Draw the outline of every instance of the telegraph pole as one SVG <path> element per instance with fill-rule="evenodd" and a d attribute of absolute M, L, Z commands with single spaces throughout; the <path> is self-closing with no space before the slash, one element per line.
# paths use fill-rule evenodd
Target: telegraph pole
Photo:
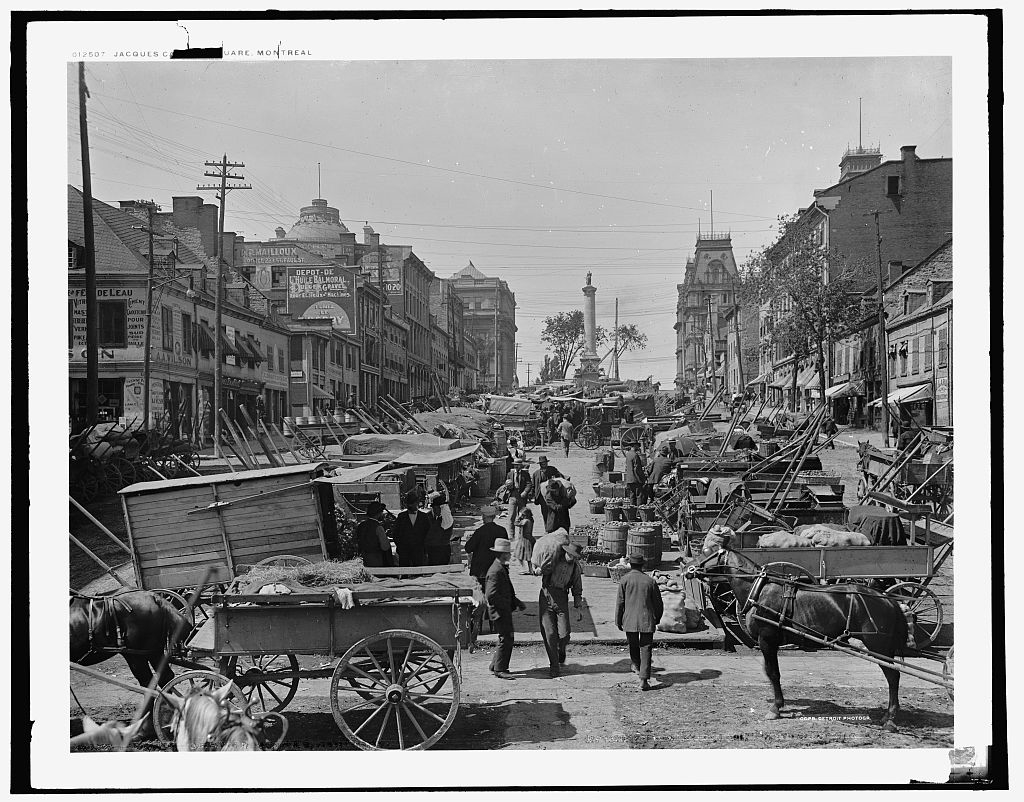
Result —
<path fill-rule="evenodd" d="M 740 308 L 739 304 L 736 303 L 734 313 L 734 328 L 736 344 L 738 374 L 739 386 L 736 391 L 745 394 L 745 387 L 743 369 L 743 360 L 738 320 Z"/>
<path fill-rule="evenodd" d="M 870 213 L 874 219 L 876 238 L 877 276 L 878 310 L 878 339 L 876 364 L 880 380 L 880 401 L 882 412 L 884 439 L 885 448 L 890 448 L 890 416 L 887 402 L 888 394 L 888 365 L 885 345 L 886 341 L 884 306 L 883 282 L 879 212 L 875 210 Z"/>
<path fill-rule="evenodd" d="M 500 285 L 500 279 L 496 278 L 495 291 L 494 321 L 494 391 L 498 392 L 498 307 L 500 299 L 499 291 Z"/>
<path fill-rule="evenodd" d="M 218 233 L 215 250 L 216 272 L 215 307 L 215 333 L 214 398 L 211 404 L 213 423 L 214 453 L 219 456 L 221 452 L 220 443 L 220 425 L 219 410 L 221 402 L 223 371 L 223 350 L 221 342 L 222 309 L 223 297 L 223 244 L 226 198 L 228 192 L 235 189 L 251 189 L 251 185 L 236 185 L 228 186 L 227 179 L 243 180 L 245 176 L 228 173 L 230 168 L 245 167 L 244 163 L 230 163 L 225 153 L 219 162 L 204 162 L 204 166 L 219 168 L 216 172 L 205 171 L 204 176 L 221 179 L 219 184 L 197 185 L 197 191 L 216 191 L 220 207 Z"/>
<path fill-rule="evenodd" d="M 144 337 L 143 370 L 143 430 L 148 431 L 150 427 L 150 379 L 151 333 L 153 293 L 154 255 L 154 234 L 153 225 L 154 213 L 160 209 L 153 200 L 148 201 L 138 201 L 139 205 L 145 206 L 147 211 L 147 225 L 144 229 L 148 235 L 148 265 L 146 291 L 146 321 Z"/>
<path fill-rule="evenodd" d="M 618 299 L 616 297 L 615 302 L 614 344 L 613 358 L 614 378 L 617 382 L 620 378 L 619 371 L 619 347 L 618 349 L 619 338 L 618 331 L 619 327 L 618 304 Z"/>
<path fill-rule="evenodd" d="M 98 360 L 99 338 L 98 311 L 91 183 L 91 174 L 87 122 L 87 99 L 89 93 L 85 83 L 85 73 L 84 62 L 79 62 L 79 106 L 80 140 L 83 177 L 83 196 L 85 263 L 87 376 L 86 381 L 86 425 L 94 425 L 98 418 Z"/>
<path fill-rule="evenodd" d="M 378 335 L 379 349 L 377 361 L 379 374 L 378 378 L 377 399 L 380 395 L 380 387 L 383 382 L 384 320 L 385 306 L 385 289 L 383 277 L 383 252 L 378 233 L 377 248 L 377 264 L 378 282 L 380 293 L 379 324 Z M 376 397 L 373 402 L 376 403 Z"/>

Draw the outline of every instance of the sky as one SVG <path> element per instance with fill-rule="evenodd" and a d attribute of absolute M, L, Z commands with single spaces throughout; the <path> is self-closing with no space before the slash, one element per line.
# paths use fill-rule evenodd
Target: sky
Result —
<path fill-rule="evenodd" d="M 254 189 L 230 192 L 225 225 L 250 240 L 273 239 L 275 227 L 289 228 L 314 196 L 326 198 L 361 242 L 367 220 L 387 243 L 410 245 L 438 276 L 447 277 L 471 261 L 486 275 L 504 278 L 516 294 L 520 383 L 535 376 L 546 350 L 539 337 L 545 316 L 582 307 L 582 287 L 589 270 L 597 287 L 597 323 L 611 327 L 617 297 L 621 323 L 634 323 L 650 337 L 647 350 L 620 359 L 622 378 L 653 378 L 669 390 L 675 373 L 674 330 L 676 290 L 699 227 L 713 229 L 730 233 L 738 263 L 773 240 L 775 219 L 810 204 L 813 190 L 837 183 L 843 151 L 858 144 L 858 99 L 862 97 L 862 143 L 881 147 L 884 159 L 898 158 L 900 145 L 916 145 L 919 158 L 952 156 L 952 70 L 948 57 L 588 60 L 87 63 L 93 193 L 99 200 L 152 199 L 169 209 L 172 196 L 200 194 L 205 162 L 227 154 Z M 76 82 L 68 80 L 68 182 L 81 187 Z"/>

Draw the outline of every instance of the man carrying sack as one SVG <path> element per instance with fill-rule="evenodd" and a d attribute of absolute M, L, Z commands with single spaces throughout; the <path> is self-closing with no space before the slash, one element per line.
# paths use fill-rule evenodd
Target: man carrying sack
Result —
<path fill-rule="evenodd" d="M 633 553 L 629 558 L 631 570 L 621 577 L 618 588 L 615 615 L 616 626 L 621 631 L 625 631 L 629 647 L 632 670 L 639 675 L 641 691 L 664 687 L 657 681 L 651 682 L 651 668 L 654 632 L 664 612 L 661 594 L 656 581 L 643 572 L 645 556 Z"/>
<path fill-rule="evenodd" d="M 579 562 L 580 552 L 574 544 L 561 545 L 561 554 L 553 563 L 549 571 L 542 572 L 541 588 L 538 601 L 541 633 L 549 662 L 549 676 L 556 679 L 560 674 L 560 666 L 566 661 L 566 650 L 571 634 L 568 600 L 570 589 L 573 596 L 573 607 L 579 611 L 582 598 L 582 572 Z"/>
<path fill-rule="evenodd" d="M 511 542 L 506 538 L 497 538 L 490 550 L 494 559 L 485 576 L 484 591 L 488 612 L 492 627 L 498 637 L 498 644 L 489 668 L 495 676 L 501 679 L 510 680 L 514 678 L 508 671 L 514 640 L 514 627 L 512 616 L 514 610 L 525 611 L 525 604 L 516 597 L 507 567 L 511 554 Z"/>

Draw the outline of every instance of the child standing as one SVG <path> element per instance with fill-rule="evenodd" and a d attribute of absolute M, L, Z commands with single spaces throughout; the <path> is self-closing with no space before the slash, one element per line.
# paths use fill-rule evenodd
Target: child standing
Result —
<path fill-rule="evenodd" d="M 534 523 L 532 510 L 524 507 L 519 513 L 514 523 L 515 529 L 515 539 L 512 545 L 512 556 L 522 565 L 528 569 L 519 573 L 523 574 L 536 575 L 531 560 L 535 539 L 533 532 Z"/>

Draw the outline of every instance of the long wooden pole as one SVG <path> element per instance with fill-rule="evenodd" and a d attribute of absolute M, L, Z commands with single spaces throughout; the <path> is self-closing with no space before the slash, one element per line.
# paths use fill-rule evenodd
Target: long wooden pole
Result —
<path fill-rule="evenodd" d="M 88 135 L 87 106 L 88 91 L 85 81 L 85 62 L 79 62 L 78 89 L 80 142 L 82 165 L 84 228 L 86 315 L 86 424 L 93 425 L 98 421 L 99 341 L 99 328 L 95 252 L 91 181 L 90 153 Z"/>
<path fill-rule="evenodd" d="M 73 497 L 69 495 L 69 501 L 93 524 L 114 543 L 127 553 L 131 553 L 130 547 L 114 534 L 98 520 Z"/>
<path fill-rule="evenodd" d="M 123 587 L 131 587 L 128 583 L 124 582 L 109 565 L 108 565 L 100 558 L 73 535 L 69 533 L 70 540 L 89 556 L 89 557 L 99 565 Z"/>

